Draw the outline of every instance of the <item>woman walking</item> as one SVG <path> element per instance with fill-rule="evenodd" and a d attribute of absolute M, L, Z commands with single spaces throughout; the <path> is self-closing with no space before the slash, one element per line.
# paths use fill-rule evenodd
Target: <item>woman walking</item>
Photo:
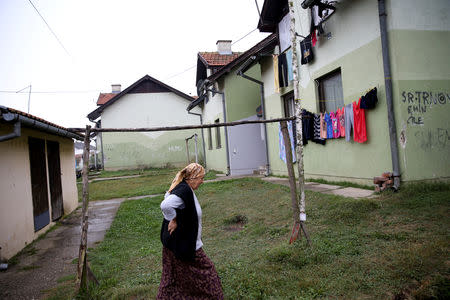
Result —
<path fill-rule="evenodd" d="M 203 167 L 196 163 L 191 163 L 179 172 L 175 177 L 161 204 L 161 208 L 164 218 L 161 230 L 161 240 L 163 245 L 162 262 L 163 269 L 157 299 L 223 299 L 221 283 L 212 261 L 207 257 L 202 248 L 203 244 L 201 239 L 202 223 L 202 210 L 194 192 L 203 182 L 205 171 Z"/>

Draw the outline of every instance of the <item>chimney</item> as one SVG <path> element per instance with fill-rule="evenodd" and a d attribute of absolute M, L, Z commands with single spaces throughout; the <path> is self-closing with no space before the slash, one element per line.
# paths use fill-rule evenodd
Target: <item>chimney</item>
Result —
<path fill-rule="evenodd" d="M 121 92 L 121 84 L 113 84 L 111 85 L 112 89 L 112 93 L 116 94 Z"/>
<path fill-rule="evenodd" d="M 219 40 L 216 42 L 217 48 L 217 50 L 219 54 L 224 55 L 230 55 L 232 54 L 231 45 L 232 40 Z"/>

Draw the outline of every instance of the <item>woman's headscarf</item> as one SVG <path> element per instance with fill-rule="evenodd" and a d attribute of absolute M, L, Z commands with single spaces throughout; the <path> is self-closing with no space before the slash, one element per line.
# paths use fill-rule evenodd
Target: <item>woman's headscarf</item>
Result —
<path fill-rule="evenodd" d="M 174 178 L 168 191 L 169 192 L 170 192 L 184 179 L 193 179 L 198 177 L 204 174 L 205 172 L 204 167 L 197 163 L 191 163 L 176 174 L 175 178 Z"/>

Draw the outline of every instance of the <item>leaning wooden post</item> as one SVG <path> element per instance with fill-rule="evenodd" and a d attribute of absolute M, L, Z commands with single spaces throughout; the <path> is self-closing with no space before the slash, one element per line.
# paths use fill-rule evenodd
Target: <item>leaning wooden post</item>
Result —
<path fill-rule="evenodd" d="M 185 140 L 186 144 L 187 160 L 187 164 L 190 164 L 189 150 L 189 146 L 188 144 L 189 138 L 186 138 Z"/>
<path fill-rule="evenodd" d="M 87 288 L 88 281 L 87 280 L 87 261 L 86 257 L 87 245 L 88 218 L 89 187 L 88 179 L 89 165 L 90 138 L 90 132 L 91 126 L 87 125 L 86 127 L 84 143 L 83 162 L 82 180 L 83 188 L 82 221 L 81 219 L 81 237 L 80 242 L 78 263 L 77 274 L 77 279 L 79 283 L 79 289 Z"/>
<path fill-rule="evenodd" d="M 294 0 L 289 0 L 289 9 L 291 21 L 290 28 L 291 39 L 292 57 L 293 83 L 294 98 L 296 122 L 296 135 L 297 143 L 296 148 L 297 160 L 299 183 L 299 219 L 300 225 L 306 237 L 309 245 L 309 238 L 304 223 L 306 219 L 305 206 L 305 197 L 304 174 L 303 149 L 302 122 L 301 106 L 299 94 L 298 64 L 297 53 L 297 38 L 295 26 L 295 21 Z"/>
<path fill-rule="evenodd" d="M 299 232 L 300 222 L 299 217 L 300 213 L 299 208 L 297 201 L 297 191 L 295 179 L 295 174 L 293 165 L 292 152 L 292 147 L 289 132 L 287 126 L 287 122 L 285 121 L 280 122 L 282 135 L 283 135 L 283 139 L 285 147 L 286 162 L 289 179 L 290 191 L 292 208 L 293 214 L 293 218 L 294 224 L 291 236 L 289 242 L 290 244 L 294 242 L 297 238 Z"/>

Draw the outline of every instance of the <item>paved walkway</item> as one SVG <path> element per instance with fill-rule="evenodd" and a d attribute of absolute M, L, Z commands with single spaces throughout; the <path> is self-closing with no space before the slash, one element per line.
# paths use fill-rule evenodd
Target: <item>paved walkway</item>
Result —
<path fill-rule="evenodd" d="M 375 197 L 374 191 L 365 189 L 350 187 L 346 187 L 334 185 L 324 184 L 312 182 L 305 182 L 305 189 L 307 190 L 329 194 L 337 195 L 346 197 L 357 198 L 368 198 Z M 289 186 L 289 182 L 288 178 L 284 178 L 272 177 L 263 177 L 262 180 L 269 182 L 280 184 L 287 186 Z"/>
<path fill-rule="evenodd" d="M 328 194 L 332 194 L 346 197 L 357 198 L 371 198 L 376 196 L 374 191 L 365 189 L 350 187 L 346 187 L 334 185 L 324 184 L 312 182 L 305 182 L 305 189 L 308 190 Z M 211 180 L 206 180 L 205 183 L 219 181 L 235 179 L 239 178 L 252 177 L 260 178 L 265 181 L 273 183 L 282 185 L 289 186 L 289 178 L 272 177 L 272 176 L 265 177 L 262 175 L 243 175 L 241 176 L 221 176 L 215 179 Z"/>
<path fill-rule="evenodd" d="M 30 249 L 18 257 L 18 264 L 9 267 L 8 270 L 0 272 L 0 299 L 40 299 L 43 295 L 44 291 L 58 286 L 58 280 L 64 276 L 75 275 L 77 264 L 73 263 L 74 259 L 78 259 L 78 255 L 80 240 L 80 230 L 81 208 L 79 208 L 70 215 L 61 221 L 58 226 L 43 238 L 36 241 Z M 113 199 L 104 201 L 93 201 L 89 203 L 88 247 L 93 248 L 98 242 L 102 241 L 106 232 L 109 228 L 121 203 L 124 199 Z"/>

